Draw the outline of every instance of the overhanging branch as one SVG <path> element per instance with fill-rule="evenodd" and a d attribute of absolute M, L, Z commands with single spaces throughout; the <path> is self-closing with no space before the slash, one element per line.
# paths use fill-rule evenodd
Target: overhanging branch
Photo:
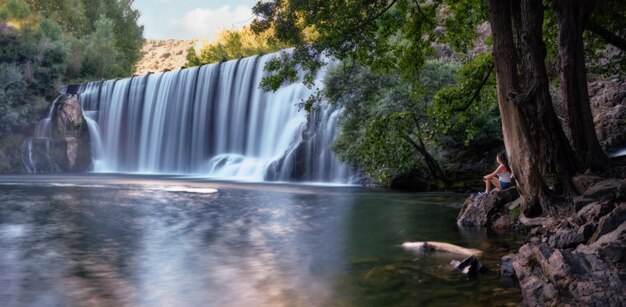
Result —
<path fill-rule="evenodd" d="M 471 98 L 467 101 L 463 107 L 453 109 L 452 111 L 455 112 L 462 112 L 466 111 L 477 98 L 479 95 L 481 91 L 487 82 L 493 70 L 493 64 L 491 64 L 489 68 L 487 73 L 481 82 L 479 86 L 475 91 Z"/>
<path fill-rule="evenodd" d="M 593 22 L 589 22 L 586 28 L 597 35 L 601 37 L 606 42 L 622 50 L 622 51 L 626 51 L 626 39 L 619 36 L 605 28 Z"/>

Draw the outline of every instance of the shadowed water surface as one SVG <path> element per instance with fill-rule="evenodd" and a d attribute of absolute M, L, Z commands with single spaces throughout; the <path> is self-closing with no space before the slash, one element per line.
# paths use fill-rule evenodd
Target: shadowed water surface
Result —
<path fill-rule="evenodd" d="M 407 305 L 500 305 L 520 302 L 519 290 L 497 274 L 499 258 L 517 245 L 510 234 L 501 235 L 459 229 L 454 222 L 464 195 L 396 193 L 369 188 L 203 181 L 168 177 L 108 176 L 0 176 L 0 301 L 6 306 L 113 305 L 122 306 L 350 306 Z M 473 279 L 449 270 L 449 261 L 463 257 L 445 253 L 415 254 L 403 250 L 398 246 L 404 241 L 441 241 L 484 250 L 483 260 L 492 271 Z"/>

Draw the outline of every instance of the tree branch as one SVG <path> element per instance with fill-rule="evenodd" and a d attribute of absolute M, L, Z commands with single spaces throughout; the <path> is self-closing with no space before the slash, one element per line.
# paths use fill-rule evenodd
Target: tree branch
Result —
<path fill-rule="evenodd" d="M 423 18 L 425 20 L 429 23 L 434 26 L 438 26 L 438 25 L 425 15 L 422 10 L 420 5 L 419 4 L 417 0 L 414 0 L 415 4 L 419 13 Z"/>
<path fill-rule="evenodd" d="M 597 35 L 601 37 L 606 42 L 622 50 L 622 51 L 626 51 L 626 39 L 619 36 L 598 24 L 593 22 L 588 22 L 586 28 Z"/>
<path fill-rule="evenodd" d="M 355 27 L 344 33 L 344 36 L 348 35 L 348 34 L 356 31 L 361 29 L 365 26 L 369 24 L 379 18 L 393 6 L 397 1 L 398 0 L 393 0 L 381 11 L 379 12 L 375 15 L 367 19 Z"/>
<path fill-rule="evenodd" d="M 451 182 L 447 177 L 436 160 L 427 150 L 422 138 L 421 138 L 419 134 L 421 129 L 418 118 L 416 113 L 412 112 L 411 115 L 418 131 L 417 138 L 420 144 L 418 144 L 411 138 L 409 134 L 403 133 L 404 139 L 412 145 L 423 157 L 431 173 L 434 177 L 443 181 L 448 186 Z"/>
<path fill-rule="evenodd" d="M 494 67 L 493 64 L 491 64 L 487 74 L 485 76 L 481 82 L 479 86 L 475 91 L 470 100 L 466 102 L 466 104 L 462 107 L 453 109 L 452 112 L 462 112 L 466 111 L 477 98 L 481 91 L 484 86 L 488 80 L 492 72 Z"/>

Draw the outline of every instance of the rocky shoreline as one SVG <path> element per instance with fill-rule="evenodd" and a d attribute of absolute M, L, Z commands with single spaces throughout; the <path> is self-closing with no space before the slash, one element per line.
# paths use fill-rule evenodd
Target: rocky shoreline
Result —
<path fill-rule="evenodd" d="M 484 196 L 472 195 L 465 201 L 457 220 L 458 224 L 465 227 L 518 228 L 528 232 L 528 237 L 517 253 L 504 256 L 500 268 L 501 274 L 517 279 L 522 293 L 524 306 L 626 306 L 626 254 L 626 179 L 606 179 L 585 175 L 574 178 L 574 183 L 580 195 L 573 200 L 571 212 L 565 216 L 557 217 L 526 218 L 519 208 L 521 201 L 515 187 Z"/>

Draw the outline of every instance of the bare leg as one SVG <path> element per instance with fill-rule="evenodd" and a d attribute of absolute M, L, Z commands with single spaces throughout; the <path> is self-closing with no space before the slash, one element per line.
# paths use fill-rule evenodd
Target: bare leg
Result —
<path fill-rule="evenodd" d="M 498 178 L 490 178 L 489 180 L 491 184 L 492 185 L 499 190 L 500 190 L 500 183 Z"/>
<path fill-rule="evenodd" d="M 483 182 L 484 180 L 486 186 L 485 188 L 485 192 L 484 192 L 485 194 L 489 193 L 490 190 L 492 185 L 491 181 L 486 179 L 483 179 Z"/>

